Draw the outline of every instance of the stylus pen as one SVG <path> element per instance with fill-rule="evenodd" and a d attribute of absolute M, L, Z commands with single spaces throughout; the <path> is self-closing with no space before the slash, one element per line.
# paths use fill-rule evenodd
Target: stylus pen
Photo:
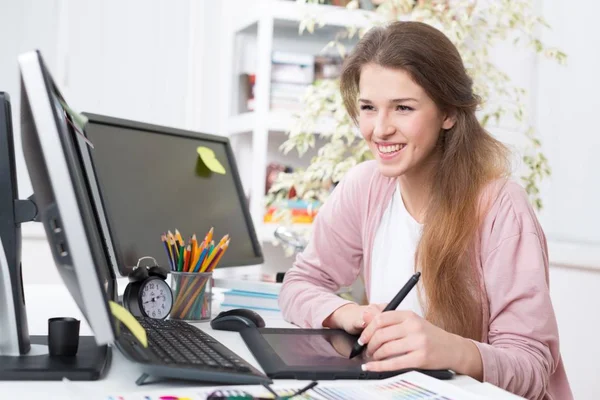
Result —
<path fill-rule="evenodd" d="M 408 282 L 404 285 L 382 312 L 392 311 L 396 309 L 417 283 L 422 273 L 418 272 L 409 278 Z M 363 351 L 366 346 L 360 342 L 360 337 L 355 343 L 350 354 L 349 358 L 351 359 L 358 355 Z"/>

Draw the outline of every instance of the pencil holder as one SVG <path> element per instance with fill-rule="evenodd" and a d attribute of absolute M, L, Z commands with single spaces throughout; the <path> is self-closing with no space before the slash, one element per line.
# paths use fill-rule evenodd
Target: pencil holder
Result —
<path fill-rule="evenodd" d="M 189 321 L 208 321 L 211 319 L 212 279 L 212 272 L 197 273 L 191 272 L 171 272 L 171 287 L 173 294 L 174 304 L 170 314 L 170 319 L 175 319 Z"/>

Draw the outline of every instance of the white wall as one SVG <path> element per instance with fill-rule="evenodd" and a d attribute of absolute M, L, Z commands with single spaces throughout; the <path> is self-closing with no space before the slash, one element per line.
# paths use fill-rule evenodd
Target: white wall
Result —
<path fill-rule="evenodd" d="M 17 58 L 19 54 L 31 50 L 38 49 L 44 54 L 46 63 L 52 72 L 56 71 L 57 63 L 58 30 L 59 0 L 38 1 L 34 0 L 15 1 L 11 0 L 0 0 L 0 90 L 10 94 L 13 113 L 14 131 L 17 150 L 17 156 L 16 160 L 19 178 L 19 190 L 21 198 L 31 195 L 32 191 L 21 150 L 19 115 L 20 105 L 20 88 Z"/>
<path fill-rule="evenodd" d="M 40 49 L 49 69 L 70 105 L 79 110 L 183 128 L 194 128 L 216 133 L 215 116 L 217 102 L 208 98 L 218 92 L 213 80 L 202 79 L 205 73 L 214 75 L 217 67 L 213 59 L 218 53 L 218 42 L 211 36 L 207 41 L 208 59 L 204 60 L 205 36 L 217 32 L 220 9 L 214 2 L 192 1 L 165 2 L 158 0 L 103 1 L 81 0 L 16 1 L 12 0 L 0 0 L 0 24 L 2 31 L 0 38 L 0 90 L 8 92 L 12 98 L 14 121 L 19 121 L 19 85 L 17 55 L 33 49 Z M 18 154 L 19 182 L 22 196 L 30 195 L 31 188 L 20 148 L 19 124 L 15 123 Z M 204 112 L 202 104 L 207 104 L 208 110 Z M 208 91 L 203 90 L 202 84 L 207 85 Z M 211 14 L 204 13 L 205 5 Z"/>
<path fill-rule="evenodd" d="M 70 104 L 82 111 L 87 111 L 159 124 L 180 127 L 185 127 L 188 84 L 190 1 L 171 2 L 138 0 L 125 2 L 116 0 L 102 1 L 85 0 L 68 2 L 66 39 L 64 75 L 60 83 Z"/>
<path fill-rule="evenodd" d="M 543 59 L 539 60 L 535 82 L 536 92 L 535 122 L 542 136 L 545 152 L 553 169 L 552 177 L 544 184 L 542 195 L 546 205 L 541 215 L 541 221 L 549 240 L 551 257 L 557 263 L 575 264 L 600 268 L 600 179 L 600 158 L 597 154 L 600 147 L 600 131 L 598 124 L 600 77 L 600 26 L 596 20 L 600 10 L 600 3 L 593 0 L 570 2 L 544 0 L 541 12 L 553 29 L 544 31 L 542 37 L 544 41 L 565 51 L 568 56 L 567 66 L 561 66 Z M 600 343 L 597 336 L 600 331 L 600 290 L 600 269 L 588 269 L 566 268 L 554 265 L 551 270 L 551 292 L 560 328 L 562 353 L 576 399 L 600 399 L 600 365 Z"/>
<path fill-rule="evenodd" d="M 594 400 L 600 398 L 600 365 L 600 344 L 597 339 L 600 328 L 600 314 L 596 310 L 600 303 L 600 232 L 598 228 L 600 224 L 600 180 L 597 175 L 600 170 L 600 158 L 596 155 L 600 140 L 597 118 L 600 102 L 597 93 L 600 88 L 600 27 L 595 19 L 600 11 L 600 3 L 593 0 L 586 0 L 575 3 L 540 0 L 535 4 L 553 29 L 539 31 L 544 44 L 557 47 L 568 54 L 568 62 L 565 67 L 539 56 L 534 58 L 531 52 L 516 51 L 509 46 L 499 46 L 493 53 L 495 62 L 507 72 L 514 82 L 529 91 L 526 101 L 529 107 L 530 117 L 543 142 L 543 152 L 549 159 L 553 175 L 542 184 L 543 211 L 539 215 L 548 239 L 551 264 L 550 277 L 550 290 L 560 329 L 561 351 L 575 399 Z M 501 139 L 514 147 L 518 158 L 521 150 L 517 147 L 526 143 L 521 134 L 515 134 L 511 121 L 491 130 Z M 515 165 L 522 170 L 523 166 Z"/>
<path fill-rule="evenodd" d="M 600 303 L 600 297 L 598 290 L 600 286 L 600 275 L 597 271 L 558 266 L 554 265 L 550 270 L 550 291 L 558 322 L 560 339 L 561 352 L 575 400 L 596 400 L 600 398 L 600 367 L 598 361 L 600 357 L 600 348 L 598 331 L 600 333 L 600 313 L 597 308 Z"/>
<path fill-rule="evenodd" d="M 57 70 L 58 60 L 58 33 L 60 8 L 61 2 L 57 0 L 40 1 L 32 0 L 15 1 L 9 0 L 0 0 L 0 25 L 1 29 L 0 38 L 0 91 L 4 91 L 10 94 L 13 114 L 13 127 L 15 139 L 17 172 L 20 198 L 25 198 L 32 194 L 32 190 L 21 149 L 19 114 L 20 110 L 20 85 L 17 58 L 19 54 L 30 50 L 39 49 L 44 56 L 47 66 L 54 74 Z M 28 282 L 37 282 L 58 281 L 58 274 L 53 266 L 51 253 L 41 227 L 34 223 L 24 224 L 24 230 L 30 232 L 32 227 L 38 237 L 30 239 L 25 239 L 23 243 L 23 253 L 24 279 Z"/>
<path fill-rule="evenodd" d="M 545 150 L 554 169 L 552 178 L 545 185 L 543 194 L 547 206 L 541 217 L 549 239 L 564 245 L 571 244 L 575 250 L 593 250 L 589 261 L 592 266 L 600 267 L 600 208 L 600 187 L 597 173 L 600 169 L 600 159 L 597 155 L 600 142 L 598 123 L 598 108 L 600 104 L 597 93 L 600 88 L 600 79 L 598 73 L 600 69 L 600 27 L 595 17 L 600 11 L 600 3 L 592 0 L 576 2 L 576 7 L 565 2 L 544 1 L 543 14 L 554 29 L 544 32 L 543 39 L 564 50 L 568 56 L 568 65 L 563 67 L 542 59 L 539 64 L 537 79 L 537 95 L 536 124 L 543 136 Z M 572 14 L 572 18 L 564 17 Z"/>

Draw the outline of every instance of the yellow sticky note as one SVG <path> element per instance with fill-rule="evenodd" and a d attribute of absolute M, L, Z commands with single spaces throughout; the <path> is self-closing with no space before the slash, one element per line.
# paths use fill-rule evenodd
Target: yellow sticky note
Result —
<path fill-rule="evenodd" d="M 110 306 L 113 316 L 123 323 L 132 333 L 144 347 L 148 347 L 147 336 L 145 330 L 130 312 L 120 305 L 114 301 L 110 301 Z"/>
<path fill-rule="evenodd" d="M 197 152 L 199 156 L 203 162 L 212 172 L 225 175 L 226 171 L 225 169 L 215 156 L 214 151 L 206 147 L 201 146 L 197 148 Z"/>

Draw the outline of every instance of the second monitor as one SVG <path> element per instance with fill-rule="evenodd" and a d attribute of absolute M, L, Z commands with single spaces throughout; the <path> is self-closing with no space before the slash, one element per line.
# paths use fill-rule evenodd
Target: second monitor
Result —
<path fill-rule="evenodd" d="M 159 236 L 168 230 L 178 229 L 184 235 L 198 234 L 200 239 L 213 226 L 215 230 L 214 238 L 229 234 L 231 238 L 231 246 L 220 262 L 220 267 L 260 264 L 263 260 L 262 251 L 250 215 L 232 150 L 228 138 L 91 114 L 85 114 L 90 119 L 85 129 L 86 135 L 94 147 L 90 149 L 92 169 L 100 189 L 98 193 L 108 226 L 103 227 L 115 245 L 114 261 L 121 275 L 127 275 L 141 257 L 152 256 L 162 265 L 168 265 L 166 253 Z M 199 154 L 198 148 L 209 149 L 225 170 L 224 174 L 212 172 Z"/>

